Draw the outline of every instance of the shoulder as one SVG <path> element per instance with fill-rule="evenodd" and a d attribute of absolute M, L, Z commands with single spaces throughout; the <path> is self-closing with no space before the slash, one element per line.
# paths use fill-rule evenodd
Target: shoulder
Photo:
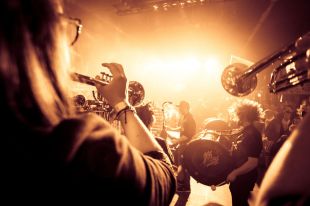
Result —
<path fill-rule="evenodd" d="M 247 141 L 263 142 L 262 141 L 262 139 L 261 134 L 257 128 L 253 125 L 249 125 L 251 126 L 247 126 L 244 131 L 244 135 L 245 137 L 243 138 L 247 139 Z"/>
<path fill-rule="evenodd" d="M 120 134 L 106 121 L 102 118 L 94 114 L 88 114 L 77 117 L 63 120 L 55 127 L 51 133 L 50 137 L 50 141 L 54 151 L 58 151 L 59 158 L 65 161 L 70 161 L 81 148 L 85 149 L 90 147 L 96 144 L 103 146 L 103 143 L 111 145 L 116 144 L 117 140 L 120 138 Z"/>
<path fill-rule="evenodd" d="M 255 124 L 254 124 L 247 126 L 244 130 L 246 134 L 253 135 L 260 135 L 260 133 Z"/>

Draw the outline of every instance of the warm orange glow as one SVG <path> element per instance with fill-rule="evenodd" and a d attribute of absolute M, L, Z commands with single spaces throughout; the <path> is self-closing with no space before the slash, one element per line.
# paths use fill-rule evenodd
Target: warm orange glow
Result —
<path fill-rule="evenodd" d="M 235 55 L 231 55 L 230 58 L 230 64 L 235 63 L 242 63 L 247 65 L 250 66 L 254 64 L 255 63 L 249 60 Z"/>
<path fill-rule="evenodd" d="M 190 103 L 191 109 L 198 122 L 213 116 L 227 116 L 227 107 L 237 98 L 230 96 L 221 86 L 221 75 L 224 68 L 230 64 L 230 58 L 235 58 L 231 61 L 246 63 L 250 65 L 255 56 L 265 56 L 259 49 L 265 49 L 266 45 L 261 43 L 251 45 L 252 50 L 242 51 L 247 33 L 251 29 L 238 26 L 247 23 L 245 18 L 239 19 L 238 24 L 232 13 L 229 4 L 213 4 L 207 7 L 200 7 L 169 9 L 163 12 L 162 5 L 153 5 L 152 10 L 158 8 L 156 12 L 148 12 L 131 15 L 119 16 L 112 10 L 102 10 L 99 5 L 79 5 L 76 15 L 82 19 L 84 25 L 83 32 L 74 48 L 73 62 L 78 72 L 94 77 L 101 72 L 108 72 L 100 64 L 104 62 L 116 62 L 123 65 L 128 80 L 137 81 L 142 84 L 145 90 L 145 102 L 154 101 L 160 108 L 163 101 L 171 101 L 175 104 L 181 100 L 186 100 Z M 260 95 L 254 94 L 253 98 L 265 98 L 262 88 L 267 88 L 267 84 L 259 84 L 257 90 L 260 89 Z M 90 97 L 93 95 L 88 91 Z"/>
<path fill-rule="evenodd" d="M 165 124 L 168 128 L 168 130 L 171 129 L 177 128 L 179 123 L 180 117 L 180 115 L 178 109 L 172 104 L 165 104 L 163 110 L 164 108 L 164 114 Z"/>

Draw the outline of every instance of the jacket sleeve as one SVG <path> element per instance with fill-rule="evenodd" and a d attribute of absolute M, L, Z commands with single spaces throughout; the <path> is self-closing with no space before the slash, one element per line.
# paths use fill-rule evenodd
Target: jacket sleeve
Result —
<path fill-rule="evenodd" d="M 176 183 L 174 175 L 169 161 L 166 161 L 166 155 L 159 151 L 155 151 L 147 154 L 143 154 L 132 146 L 123 135 L 113 128 L 105 120 L 101 120 L 95 123 L 97 126 L 92 125 L 92 129 L 86 132 L 80 128 L 75 136 L 71 142 L 73 146 L 65 147 L 70 149 L 64 153 L 71 154 L 65 158 L 69 165 L 68 170 L 70 184 L 75 185 L 75 187 L 100 188 L 105 197 L 105 201 L 111 197 L 120 194 L 122 198 L 113 199 L 114 205 L 120 205 L 124 204 L 129 205 L 169 205 L 175 192 Z M 68 122 L 64 124 L 73 124 Z M 83 133 L 83 136 L 77 135 Z"/>

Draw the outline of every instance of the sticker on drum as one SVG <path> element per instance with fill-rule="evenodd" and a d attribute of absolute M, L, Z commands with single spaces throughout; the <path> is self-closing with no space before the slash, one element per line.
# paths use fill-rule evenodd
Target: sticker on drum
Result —
<path fill-rule="evenodd" d="M 184 150 L 182 158 L 183 158 L 182 165 L 194 179 L 198 182 L 209 186 L 213 185 L 217 185 L 221 183 L 226 180 L 227 175 L 232 171 L 233 165 L 231 157 L 229 151 L 226 149 L 219 143 L 215 141 L 204 139 L 197 139 L 192 141 L 188 144 Z"/>

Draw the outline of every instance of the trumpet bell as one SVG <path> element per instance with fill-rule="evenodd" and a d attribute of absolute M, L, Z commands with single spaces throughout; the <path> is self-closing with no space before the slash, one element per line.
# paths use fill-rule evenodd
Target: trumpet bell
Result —
<path fill-rule="evenodd" d="M 243 78 L 244 73 L 248 70 L 248 66 L 244 64 L 240 63 L 233 63 L 225 68 L 222 74 L 221 79 L 222 85 L 225 90 L 232 95 L 240 97 L 248 95 L 250 93 L 256 88 L 257 84 L 257 78 L 255 75 L 249 78 Z"/>
<path fill-rule="evenodd" d="M 86 101 L 86 99 L 84 95 L 79 94 L 79 95 L 74 96 L 74 99 L 73 99 L 75 106 L 78 106 L 83 107 L 85 105 Z"/>
<path fill-rule="evenodd" d="M 145 95 L 145 91 L 141 83 L 140 83 L 136 81 L 130 81 L 128 86 L 129 94 L 129 101 L 131 105 L 135 107 L 140 106 L 143 102 Z"/>
<path fill-rule="evenodd" d="M 273 65 L 273 71 L 271 75 L 271 80 L 268 86 L 270 92 L 275 93 L 300 85 L 305 89 L 303 92 L 309 93 L 308 89 L 306 89 L 305 84 L 310 82 L 310 31 L 300 38 L 276 52 L 249 67 L 243 64 L 235 63 L 225 68 L 221 78 L 224 89 L 229 93 L 235 96 L 245 96 L 254 90 L 257 84 L 257 79 L 256 74 Z"/>

